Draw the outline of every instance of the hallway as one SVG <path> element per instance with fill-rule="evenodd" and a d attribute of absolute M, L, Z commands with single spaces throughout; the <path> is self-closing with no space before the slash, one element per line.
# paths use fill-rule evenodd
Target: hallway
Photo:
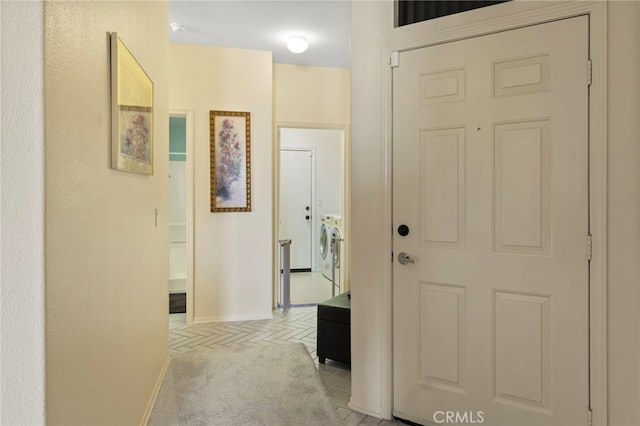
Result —
<path fill-rule="evenodd" d="M 274 317 L 270 320 L 194 324 L 191 328 L 186 325 L 185 314 L 170 314 L 169 350 L 171 355 L 192 351 L 201 351 L 248 346 L 273 345 L 295 343 L 303 343 L 308 349 L 337 410 L 346 425 L 393 425 L 398 423 L 379 419 L 351 411 L 348 406 L 351 389 L 351 375 L 349 366 L 329 360 L 324 364 L 319 364 L 316 352 L 316 306 L 291 308 L 285 315 L 278 311 L 274 312 Z"/>

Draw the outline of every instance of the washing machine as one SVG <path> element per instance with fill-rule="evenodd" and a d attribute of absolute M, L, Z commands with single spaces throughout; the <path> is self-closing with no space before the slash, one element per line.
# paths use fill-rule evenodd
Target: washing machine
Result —
<path fill-rule="evenodd" d="M 331 239 L 333 228 L 333 224 L 334 216 L 325 214 L 321 216 L 321 221 L 319 241 L 319 248 L 321 259 L 321 269 L 322 273 L 327 279 L 331 279 Z"/>
<path fill-rule="evenodd" d="M 340 215 L 333 215 L 332 220 L 333 227 L 332 228 L 331 239 L 329 240 L 333 242 L 332 260 L 335 265 L 335 278 L 336 294 L 342 294 L 342 286 L 343 276 L 341 266 L 343 263 L 343 232 L 342 219 Z M 329 274 L 331 277 L 331 263 L 329 266 Z"/>

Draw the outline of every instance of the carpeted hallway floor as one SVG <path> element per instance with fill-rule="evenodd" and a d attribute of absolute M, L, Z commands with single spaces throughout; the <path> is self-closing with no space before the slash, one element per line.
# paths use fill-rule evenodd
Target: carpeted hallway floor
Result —
<path fill-rule="evenodd" d="M 319 364 L 316 355 L 316 318 L 317 306 L 290 309 L 286 314 L 275 313 L 274 318 L 270 320 L 196 324 L 188 328 L 184 314 L 170 314 L 170 340 L 169 345 L 171 354 L 194 351 L 251 346 L 303 343 L 309 351 L 325 385 L 331 395 L 333 404 L 346 425 L 396 425 L 400 423 L 378 419 L 352 411 L 348 406 L 351 389 L 351 380 L 349 366 L 329 360 L 324 364 Z"/>

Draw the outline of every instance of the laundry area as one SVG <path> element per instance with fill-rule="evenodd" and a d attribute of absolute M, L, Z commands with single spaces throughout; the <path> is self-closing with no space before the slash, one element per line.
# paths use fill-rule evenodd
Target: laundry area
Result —
<path fill-rule="evenodd" d="M 326 214 L 321 216 L 321 223 L 319 247 L 321 258 L 322 275 L 333 283 L 332 295 L 341 294 L 342 272 L 341 266 L 343 258 L 342 251 L 343 236 L 342 216 L 339 214 Z"/>
<path fill-rule="evenodd" d="M 343 161 L 344 131 L 340 129 L 279 128 L 280 150 L 278 236 L 280 241 L 290 240 L 288 264 L 291 306 L 314 305 L 346 291 L 344 275 L 344 254 L 345 232 L 343 212 Z"/>

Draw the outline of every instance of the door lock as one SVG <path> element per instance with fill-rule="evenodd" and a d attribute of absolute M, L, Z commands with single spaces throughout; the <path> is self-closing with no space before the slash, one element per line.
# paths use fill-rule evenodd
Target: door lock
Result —
<path fill-rule="evenodd" d="M 416 264 L 415 259 L 411 258 L 409 254 L 405 252 L 400 252 L 398 255 L 398 261 L 401 265 L 414 264 Z"/>
<path fill-rule="evenodd" d="M 400 236 L 407 236 L 409 233 L 409 228 L 407 225 L 403 224 L 398 227 L 398 232 Z"/>

